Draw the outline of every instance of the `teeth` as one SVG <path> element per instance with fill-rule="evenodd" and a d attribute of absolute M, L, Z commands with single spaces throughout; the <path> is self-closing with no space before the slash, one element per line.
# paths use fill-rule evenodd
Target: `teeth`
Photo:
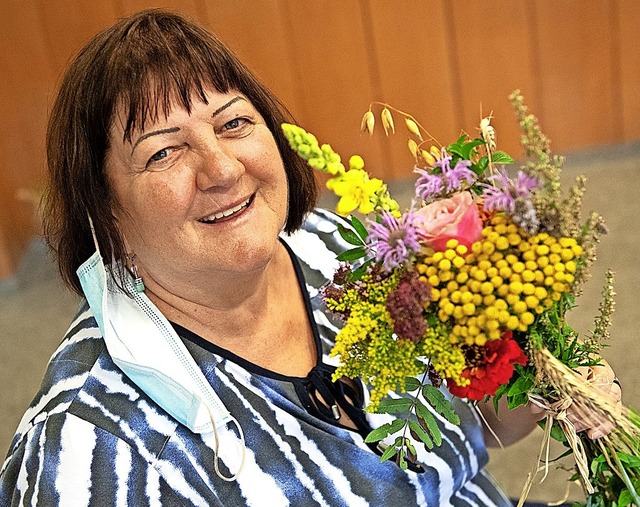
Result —
<path fill-rule="evenodd" d="M 226 210 L 222 212 L 216 213 L 205 218 L 201 219 L 201 221 L 206 222 L 212 222 L 223 218 L 228 217 L 238 212 L 244 208 L 247 207 L 251 199 L 249 198 L 243 203 L 233 208 Z"/>

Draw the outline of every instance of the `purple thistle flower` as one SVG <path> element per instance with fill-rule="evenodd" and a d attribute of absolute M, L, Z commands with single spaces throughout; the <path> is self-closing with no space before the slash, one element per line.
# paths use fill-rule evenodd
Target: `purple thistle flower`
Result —
<path fill-rule="evenodd" d="M 477 175 L 473 171 L 468 168 L 471 166 L 471 161 L 467 160 L 459 160 L 453 169 L 448 169 L 447 171 L 443 171 L 443 175 L 446 181 L 447 192 L 451 192 L 455 190 L 462 190 L 462 182 L 465 181 L 468 185 L 472 185 Z"/>
<path fill-rule="evenodd" d="M 459 160 L 453 169 L 449 166 L 453 156 L 450 156 L 443 147 L 440 158 L 433 167 L 440 168 L 442 174 L 436 174 L 420 169 L 414 171 L 421 175 L 416 182 L 416 197 L 428 202 L 433 198 L 442 194 L 462 190 L 464 181 L 468 185 L 472 185 L 476 178 L 476 174 L 470 169 L 471 161 L 467 160 Z"/>
<path fill-rule="evenodd" d="M 530 200 L 531 191 L 539 186 L 538 181 L 533 177 L 521 171 L 518 172 L 517 177 L 515 181 L 509 178 L 505 170 L 498 170 L 495 175 L 488 177 L 496 186 L 486 185 L 483 194 L 485 208 L 491 211 L 504 211 L 510 214 L 515 213 L 516 203 L 516 199 Z"/>
<path fill-rule="evenodd" d="M 515 206 L 515 199 L 511 194 L 504 190 L 494 186 L 487 186 L 483 192 L 482 198 L 484 199 L 483 204 L 484 208 L 490 211 L 504 211 L 508 213 L 513 213 Z"/>
<path fill-rule="evenodd" d="M 441 158 L 434 165 L 434 167 L 439 167 L 443 173 L 450 171 L 450 163 L 452 159 L 452 156 L 448 154 L 444 147 L 441 150 Z"/>
<path fill-rule="evenodd" d="M 424 201 L 429 201 L 431 198 L 441 194 L 444 189 L 444 185 L 441 176 L 429 172 L 421 169 L 417 169 L 414 171 L 421 175 L 416 182 L 415 193 L 416 197 L 417 197 Z"/>
<path fill-rule="evenodd" d="M 519 170 L 515 181 L 510 179 L 505 170 L 498 172 L 489 178 L 493 182 L 499 186 L 486 185 L 483 194 L 485 209 L 492 211 L 505 211 L 519 227 L 529 234 L 533 234 L 538 230 L 540 223 L 531 199 L 531 191 L 539 186 L 537 179 Z"/>
<path fill-rule="evenodd" d="M 518 198 L 515 202 L 515 206 L 512 218 L 515 224 L 522 228 L 528 235 L 533 235 L 538 231 L 540 224 L 539 220 L 532 202 L 527 199 Z"/>
<path fill-rule="evenodd" d="M 386 270 L 391 270 L 408 260 L 410 255 L 420 250 L 420 245 L 418 239 L 417 229 L 414 225 L 415 215 L 411 212 L 402 215 L 400 219 L 396 218 L 388 212 L 383 212 L 381 224 L 370 220 L 369 221 L 370 225 L 369 238 L 370 246 L 375 252 L 375 257 L 378 262 L 382 262 Z"/>
<path fill-rule="evenodd" d="M 518 171 L 517 178 L 515 185 L 516 196 L 526 199 L 529 199 L 531 191 L 532 190 L 539 187 L 539 183 L 536 178 L 527 174 L 522 171 Z"/>

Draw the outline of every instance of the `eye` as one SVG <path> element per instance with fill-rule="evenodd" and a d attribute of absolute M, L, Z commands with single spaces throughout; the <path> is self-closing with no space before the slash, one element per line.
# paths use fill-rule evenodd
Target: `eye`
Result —
<path fill-rule="evenodd" d="M 167 148 L 166 150 L 166 148 L 159 151 L 149 158 L 149 163 L 158 162 L 168 157 L 169 153 Z"/>
<path fill-rule="evenodd" d="M 176 149 L 171 147 L 167 147 L 162 149 L 158 151 L 149 158 L 146 164 L 146 169 L 154 169 L 158 170 L 163 168 L 170 164 L 174 157 Z"/>
<path fill-rule="evenodd" d="M 223 125 L 221 130 L 224 132 L 231 133 L 236 132 L 240 132 L 244 131 L 244 130 L 253 123 L 248 118 L 244 117 L 237 117 L 227 122 Z"/>

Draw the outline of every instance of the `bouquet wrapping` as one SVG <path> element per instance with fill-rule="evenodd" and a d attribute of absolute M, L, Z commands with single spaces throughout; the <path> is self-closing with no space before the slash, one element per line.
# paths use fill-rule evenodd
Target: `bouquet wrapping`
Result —
<path fill-rule="evenodd" d="M 498 411 L 498 400 L 504 397 L 510 409 L 533 402 L 544 411 L 544 437 L 536 473 L 549 468 L 548 439 L 561 440 L 575 457 L 576 473 L 572 479 L 581 481 L 588 506 L 640 506 L 640 424 L 635 412 L 624 407 L 590 378 L 600 361 L 599 351 L 607 339 L 613 304 L 613 273 L 607 273 L 599 312 L 589 337 L 579 337 L 564 319 L 589 276 L 600 236 L 606 231 L 602 218 L 594 212 L 583 222 L 580 203 L 585 190 L 585 179 L 579 176 L 565 196 L 559 181 L 563 160 L 551 154 L 548 140 L 541 132 L 536 118 L 529 114 L 519 91 L 510 95 L 523 133 L 522 142 L 527 160 L 516 172 L 514 158 L 498 149 L 490 117 L 481 120 L 476 138 L 464 134 L 445 147 L 432 138 L 415 117 L 384 104 L 373 103 L 362 119 L 362 131 L 374 133 L 377 106 L 385 133 L 395 133 L 395 119 L 400 117 L 409 135 L 408 146 L 415 161 L 415 198 L 408 210 L 401 210 L 382 180 L 370 176 L 360 155 L 351 156 L 346 167 L 338 153 L 296 125 L 282 125 L 291 146 L 313 168 L 329 176 L 326 186 L 339 197 L 336 210 L 350 224 L 339 231 L 350 247 L 339 255 L 341 266 L 323 293 L 327 308 L 344 321 L 332 353 L 341 359 L 335 377 L 359 377 L 372 386 L 369 410 L 397 414 L 397 420 L 374 430 L 366 439 L 373 443 L 397 434 L 380 459 L 393 459 L 404 469 L 415 459 L 415 441 L 429 449 L 441 442 L 439 430 L 426 404 L 453 423 L 459 421 L 445 392 L 474 403 L 491 398 Z M 605 430 L 595 440 L 577 431 L 568 414 L 585 414 Z M 534 477 L 530 476 L 523 489 L 522 504 Z M 411 394 L 402 398 L 386 396 L 393 391 Z"/>

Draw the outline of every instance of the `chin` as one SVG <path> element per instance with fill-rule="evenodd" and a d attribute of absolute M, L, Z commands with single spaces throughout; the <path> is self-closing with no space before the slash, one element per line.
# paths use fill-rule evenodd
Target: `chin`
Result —
<path fill-rule="evenodd" d="M 231 270 L 240 273 L 247 273 L 260 271 L 266 269 L 269 264 L 276 256 L 281 246 L 277 234 L 272 240 L 241 242 L 233 249 L 233 253 L 230 260 Z"/>

